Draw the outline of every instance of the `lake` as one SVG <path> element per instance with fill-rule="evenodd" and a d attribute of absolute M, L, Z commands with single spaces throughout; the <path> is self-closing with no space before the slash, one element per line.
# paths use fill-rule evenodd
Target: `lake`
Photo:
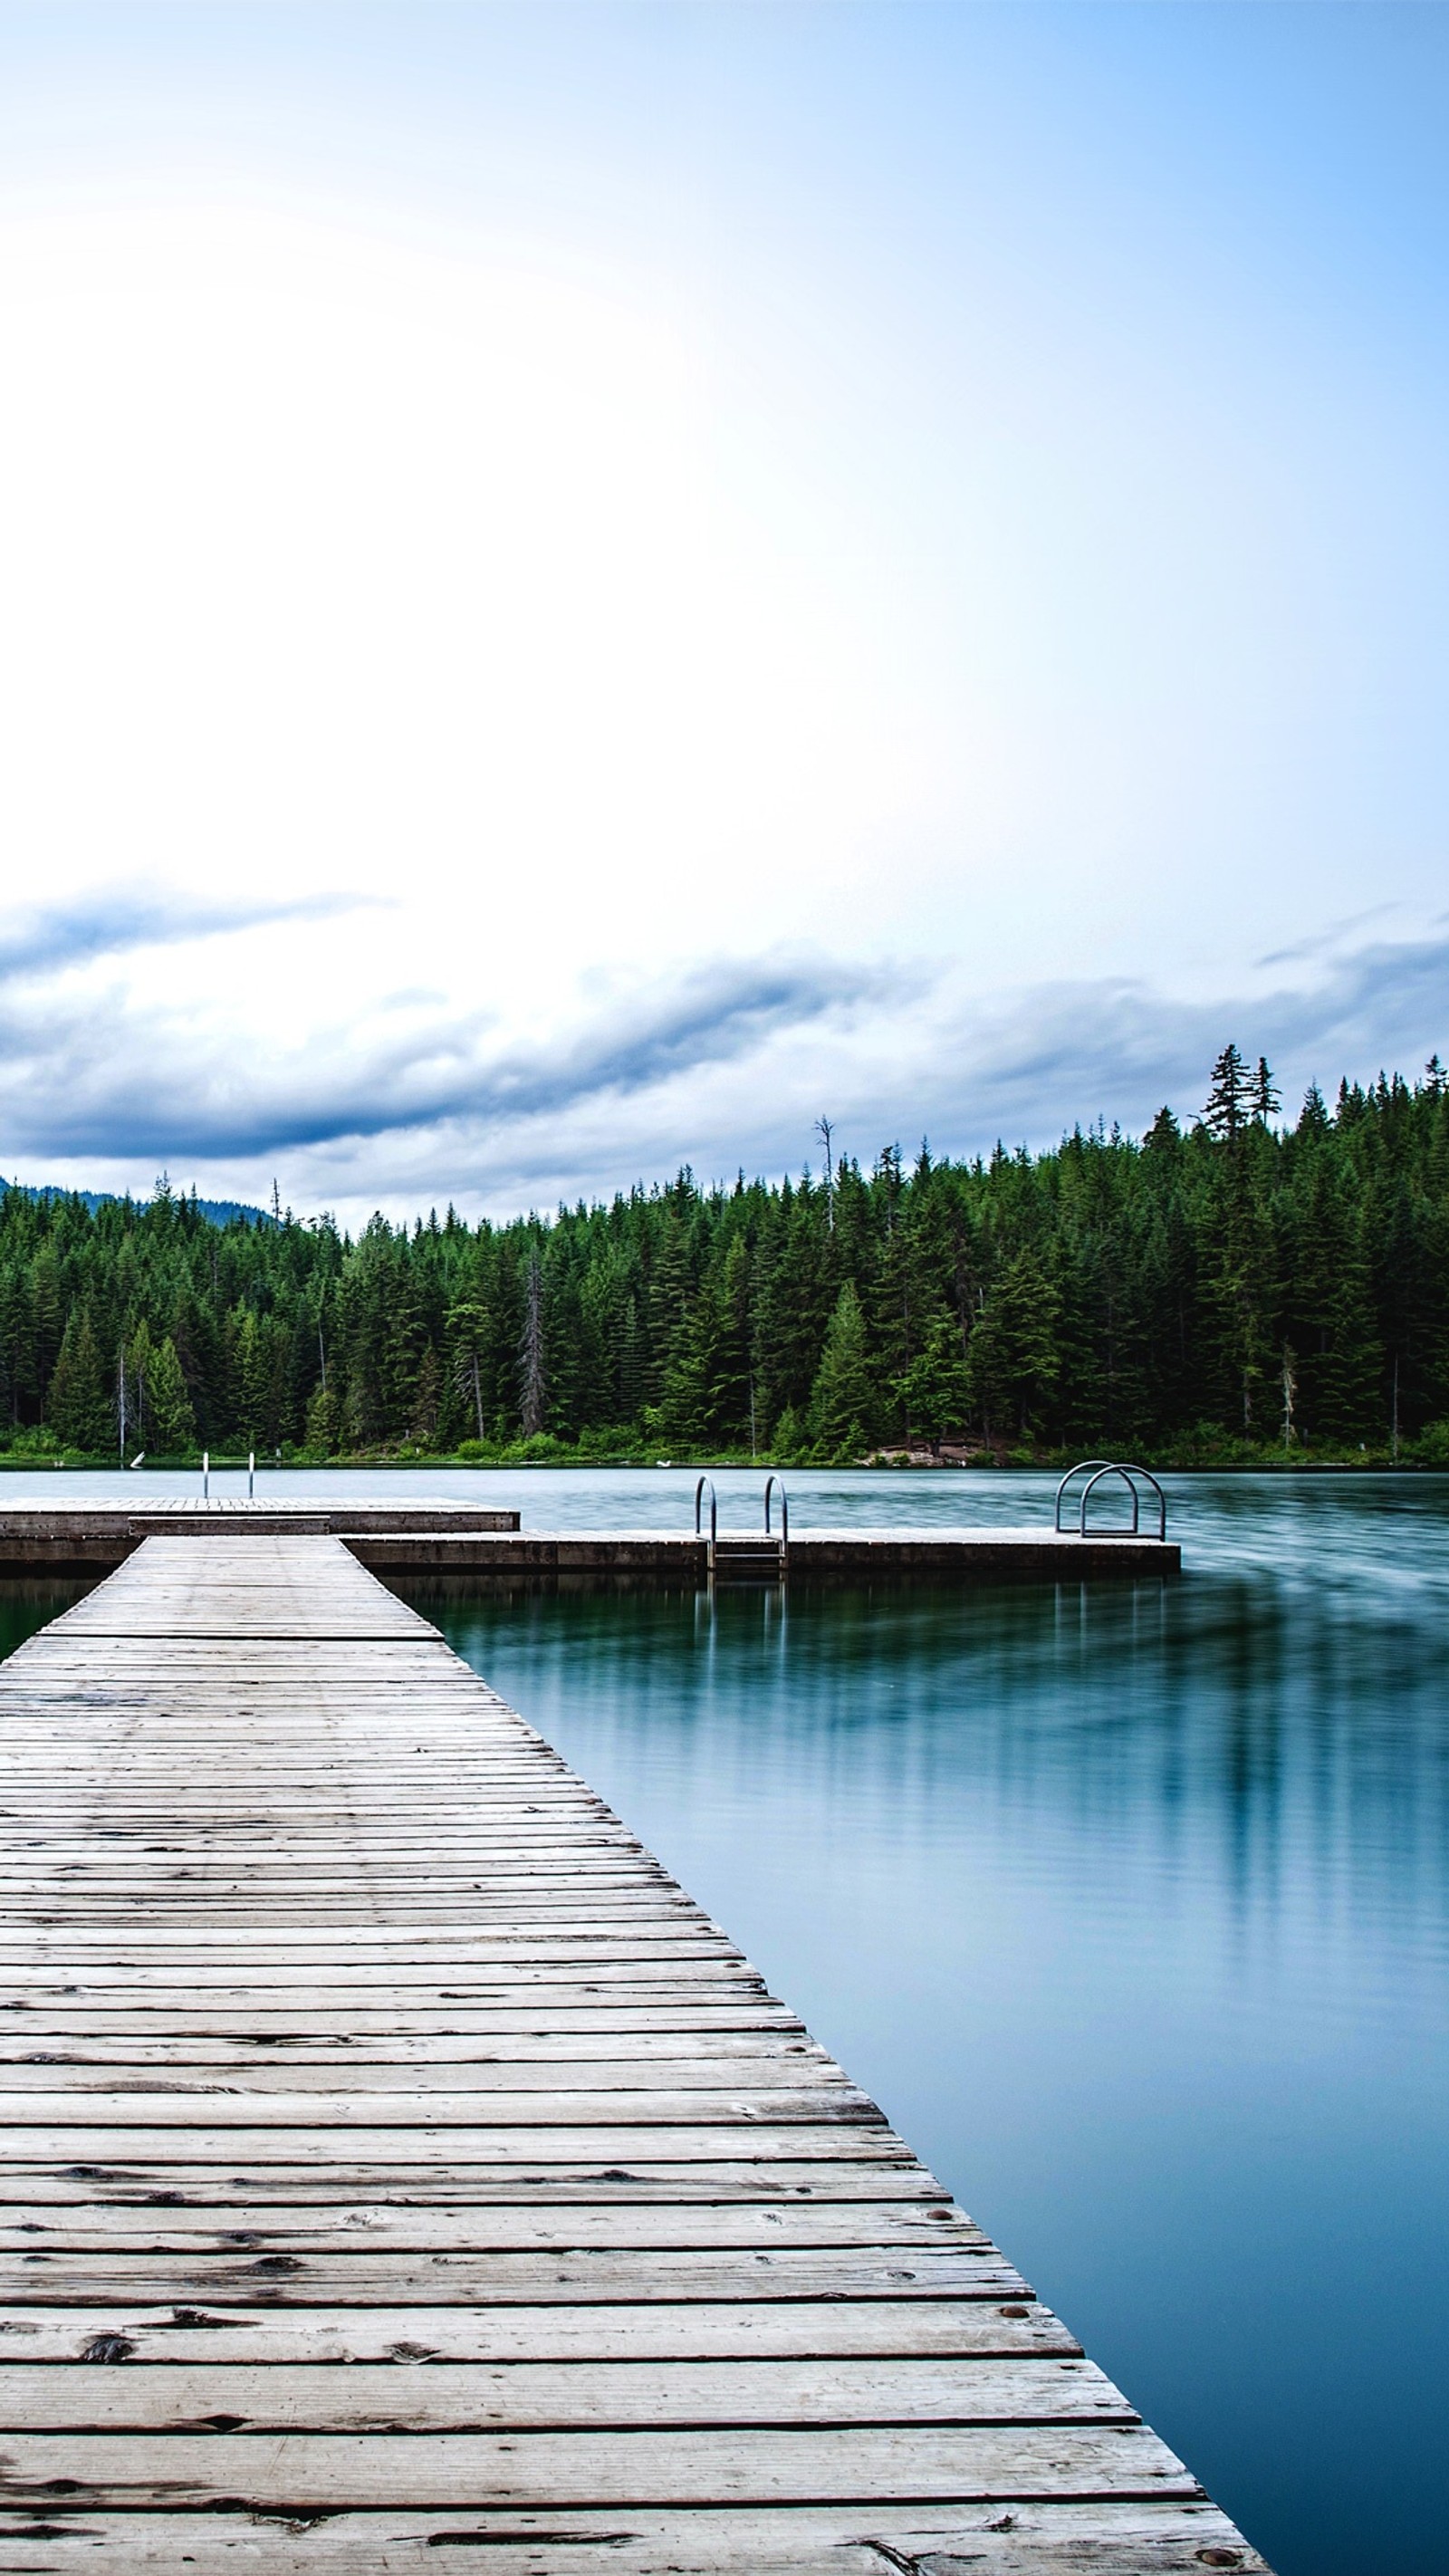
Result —
<path fill-rule="evenodd" d="M 1449 2517 L 1449 2236 L 1449 1477 L 1169 1478 L 1187 1570 L 1180 1584 L 937 1592 L 510 1597 L 412 1592 L 464 1655 L 567 1755 L 750 1954 L 1286 2576 L 1438 2576 Z M 258 1491 L 449 1492 L 520 1505 L 530 1527 L 692 1526 L 692 1474 L 526 1471 L 258 1476 Z M 1024 1474 L 792 1474 L 796 1526 L 1050 1520 L 1050 1481 Z M 757 1521 L 762 1476 L 720 1475 L 722 1526 Z M 11 1587 L 3 1614 L 10 1643 L 68 1595 Z M 117 1491 L 120 1478 L 9 1476 L 0 1493 Z M 128 1490 L 195 1490 L 197 1479 L 133 1477 Z"/>

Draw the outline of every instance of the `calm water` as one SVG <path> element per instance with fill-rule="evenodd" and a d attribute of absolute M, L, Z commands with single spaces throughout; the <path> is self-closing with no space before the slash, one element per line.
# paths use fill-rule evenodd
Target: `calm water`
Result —
<path fill-rule="evenodd" d="M 1180 1478 L 1169 1490 L 1189 1569 L 1180 1586 L 850 1596 L 594 1597 L 428 1600 L 454 1644 L 564 1750 L 748 1950 L 1287 2576 L 1442 2570 L 1449 2513 L 1449 2271 L 1445 2230 L 1449 2137 L 1449 1479 L 1396 1479 Z M 453 1491 L 519 1503 L 531 1527 L 685 1525 L 694 1481 L 683 1474 L 458 1474 L 269 1479 L 288 1490 Z M 792 1476 L 799 1523 L 1042 1519 L 1051 1487 L 1029 1476 Z M 724 1521 L 757 1520 L 761 1478 L 720 1478 Z M 18 1635 L 49 1613 L 36 1595 L 5 1612 Z M 77 1493 L 106 1479 L 24 1478 Z"/>

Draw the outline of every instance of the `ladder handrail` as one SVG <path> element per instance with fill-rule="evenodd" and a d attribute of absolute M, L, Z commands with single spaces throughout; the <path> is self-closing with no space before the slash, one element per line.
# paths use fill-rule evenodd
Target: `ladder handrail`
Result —
<path fill-rule="evenodd" d="M 1111 1461 L 1097 1458 L 1077 1462 L 1062 1478 L 1056 1489 L 1054 1524 L 1057 1532 L 1062 1533 L 1062 1505 L 1068 1487 L 1077 1476 L 1111 1465 Z"/>
<path fill-rule="evenodd" d="M 1062 1534 L 1062 1504 L 1068 1487 L 1078 1475 L 1086 1475 L 1087 1481 L 1080 1496 L 1077 1535 L 1087 1537 L 1087 1508 L 1091 1494 L 1108 1477 L 1120 1478 L 1127 1485 L 1132 1501 L 1132 1520 L 1128 1529 L 1100 1529 L 1093 1534 L 1099 1538 L 1134 1537 L 1139 1534 L 1141 1498 L 1137 1480 L 1142 1479 L 1156 1497 L 1158 1516 L 1157 1541 L 1166 1541 L 1166 1501 L 1163 1489 L 1154 1474 L 1139 1464 L 1100 1459 L 1080 1461 L 1061 1480 L 1056 1490 L 1055 1527 L 1058 1534 Z"/>
<path fill-rule="evenodd" d="M 778 1488 L 781 1514 L 781 1547 L 782 1563 L 788 1551 L 789 1536 L 788 1523 L 788 1498 L 783 1478 L 773 1470 L 767 1479 L 764 1496 L 764 1513 L 765 1533 L 767 1537 L 771 1535 L 771 1499 L 772 1489 Z"/>
<path fill-rule="evenodd" d="M 696 1485 L 694 1502 L 695 1512 L 695 1536 L 702 1535 L 702 1499 L 707 1486 L 710 1497 L 709 1562 L 712 1570 L 717 1536 L 717 1497 L 712 1480 L 707 1474 L 700 1474 Z"/>

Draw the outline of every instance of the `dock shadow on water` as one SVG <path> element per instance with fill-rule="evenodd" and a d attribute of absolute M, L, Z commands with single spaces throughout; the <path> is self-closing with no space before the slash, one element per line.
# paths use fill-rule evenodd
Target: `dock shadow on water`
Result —
<path fill-rule="evenodd" d="M 12 1577 L 0 1579 L 0 1662 L 16 1651 L 24 1642 L 94 1588 L 94 1580 L 39 1579 Z"/>
<path fill-rule="evenodd" d="M 1199 1489 L 1179 1518 L 1191 1569 L 1181 1584 L 974 1591 L 494 1596 L 407 1592 L 476 1667 L 567 1755 L 755 1959 L 1285 2576 L 1425 2576 L 1441 2567 L 1449 2472 L 1442 2428 L 1449 2348 L 1444 2214 L 1449 2153 L 1449 1479 L 1284 1487 L 1246 1478 Z"/>

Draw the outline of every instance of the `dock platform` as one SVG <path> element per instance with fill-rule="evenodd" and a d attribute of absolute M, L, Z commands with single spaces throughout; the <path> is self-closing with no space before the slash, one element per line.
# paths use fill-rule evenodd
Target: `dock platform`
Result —
<path fill-rule="evenodd" d="M 0 1667 L 0 1828 L 4 1849 L 0 2190 L 0 2571 L 408 2576 L 438 2563 L 508 2576 L 884 2576 L 1149 2576 L 1264 2563 L 730 1941 L 553 1750 L 334 1537 L 159 1537 Z"/>
<path fill-rule="evenodd" d="M 231 1498 L 26 1500 L 0 1505 L 0 1576 L 104 1576 L 153 1536 L 332 1536 L 385 1581 L 461 1580 L 473 1585 L 549 1590 L 602 1587 L 700 1590 L 712 1580 L 775 1579 L 834 1586 L 917 1581 L 970 1584 L 1171 1578 L 1181 1570 L 1177 1543 L 1144 1536 L 1078 1535 L 1045 1527 L 944 1530 L 938 1527 L 794 1531 L 786 1547 L 768 1536 L 721 1530 L 716 1555 L 707 1536 L 660 1530 L 524 1531 L 518 1512 L 445 1499 L 413 1503 Z"/>

